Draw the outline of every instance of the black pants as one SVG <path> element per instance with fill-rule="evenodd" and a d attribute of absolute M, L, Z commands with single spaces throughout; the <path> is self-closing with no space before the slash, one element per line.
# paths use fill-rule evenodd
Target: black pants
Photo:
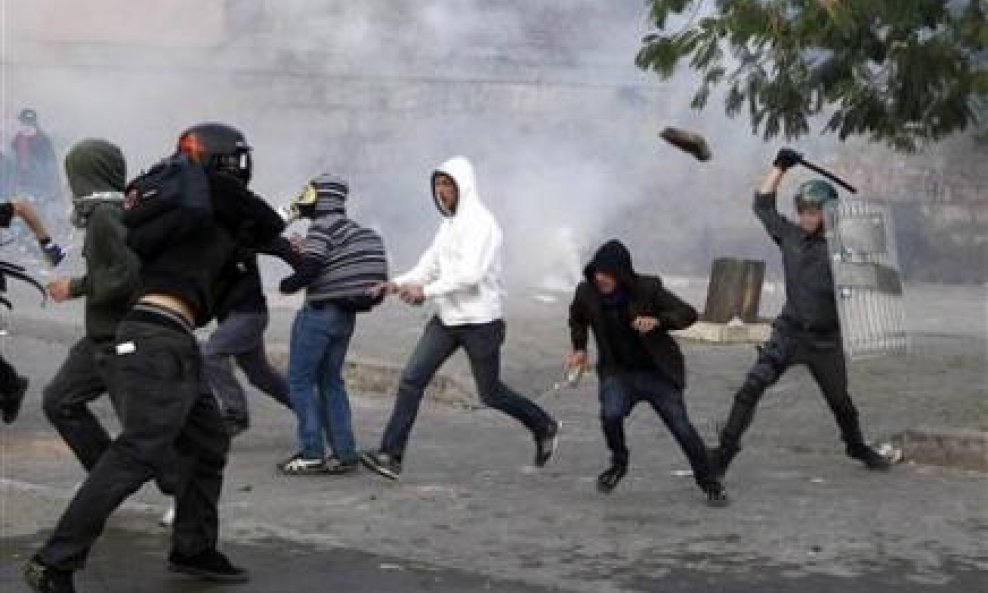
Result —
<path fill-rule="evenodd" d="M 647 401 L 659 415 L 687 457 L 693 470 L 695 480 L 700 487 L 706 489 L 715 482 L 704 442 L 689 419 L 682 390 L 673 384 L 659 372 L 623 372 L 601 378 L 599 395 L 601 407 L 601 421 L 606 443 L 612 454 L 613 464 L 628 465 L 629 453 L 625 440 L 624 422 L 638 402 Z"/>
<path fill-rule="evenodd" d="M 43 393 L 43 409 L 48 419 L 74 453 L 87 472 L 93 468 L 110 445 L 111 441 L 109 434 L 89 408 L 88 404 L 107 392 L 116 409 L 116 387 L 113 366 L 115 359 L 113 344 L 98 344 L 87 338 L 83 338 L 70 349 L 66 359 Z"/>
<path fill-rule="evenodd" d="M 94 467 L 59 521 L 53 533 L 38 555 L 44 563 L 61 570 L 77 570 L 83 566 L 91 546 L 100 535 L 109 516 L 125 499 L 153 477 L 157 477 L 161 486 L 176 497 L 176 514 L 172 542 L 173 550 L 181 554 L 192 555 L 215 547 L 218 533 L 218 504 L 229 441 L 216 401 L 202 378 L 201 358 L 194 335 L 183 330 L 145 321 L 124 320 L 118 330 L 118 353 L 117 361 L 119 406 L 123 429 Z"/>
<path fill-rule="evenodd" d="M 18 381 L 19 375 L 14 367 L 0 355 L 0 397 L 6 397 L 16 391 L 18 387 Z"/>
<path fill-rule="evenodd" d="M 402 374 L 396 404 L 382 440 L 381 451 L 400 458 L 403 454 L 426 387 L 442 364 L 462 346 L 467 354 L 480 398 L 483 403 L 516 419 L 536 436 L 542 436 L 554 421 L 547 413 L 530 400 L 516 393 L 500 381 L 500 350 L 505 337 L 505 326 L 503 319 L 483 324 L 447 326 L 434 316 L 428 324 Z"/>
<path fill-rule="evenodd" d="M 859 424 L 858 415 L 847 388 L 848 382 L 844 355 L 839 335 L 816 336 L 777 326 L 768 342 L 762 347 L 757 361 L 748 373 L 744 385 L 736 395 L 728 421 L 721 433 L 721 446 L 729 450 L 737 450 L 742 436 L 752 421 L 755 409 L 766 389 L 777 382 L 782 375 L 793 365 L 806 365 L 823 394 L 840 428 L 842 438 L 848 447 L 854 448 L 864 444 Z"/>

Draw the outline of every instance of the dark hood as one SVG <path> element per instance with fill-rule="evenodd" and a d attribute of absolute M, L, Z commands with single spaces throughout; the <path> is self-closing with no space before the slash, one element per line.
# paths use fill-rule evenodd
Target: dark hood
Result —
<path fill-rule="evenodd" d="M 610 240 L 598 249 L 593 257 L 583 271 L 588 282 L 593 283 L 593 274 L 598 271 L 613 275 L 624 288 L 628 289 L 633 287 L 638 276 L 633 267 L 630 251 L 619 240 Z"/>
<path fill-rule="evenodd" d="M 65 165 L 68 182 L 73 195 L 78 198 L 104 192 L 123 192 L 126 181 L 126 165 L 121 149 L 106 140 L 96 139 L 88 139 L 75 144 L 65 158 Z"/>

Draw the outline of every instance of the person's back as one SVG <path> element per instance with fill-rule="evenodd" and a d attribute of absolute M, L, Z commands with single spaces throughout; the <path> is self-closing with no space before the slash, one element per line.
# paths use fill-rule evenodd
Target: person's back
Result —
<path fill-rule="evenodd" d="M 387 279 L 387 260 L 382 239 L 376 232 L 361 226 L 345 215 L 349 189 L 344 179 L 331 175 L 321 175 L 308 184 L 293 206 L 298 215 L 311 220 L 301 251 L 296 272 L 283 280 L 280 286 L 281 293 L 290 294 L 305 288 L 306 299 L 292 326 L 289 380 L 292 404 L 298 418 L 299 443 L 297 453 L 279 465 L 279 470 L 289 476 L 322 473 L 342 474 L 354 472 L 358 466 L 358 454 L 351 421 L 350 405 L 343 375 L 343 366 L 358 313 L 368 311 L 384 298 L 369 294 L 372 288 Z M 324 434 L 328 439 L 332 454 L 327 460 Z"/>
<path fill-rule="evenodd" d="M 169 227 L 184 227 L 179 217 L 164 215 L 130 230 L 129 245 L 142 257 L 140 295 L 157 294 L 172 296 L 186 303 L 194 312 L 196 326 L 206 325 L 215 313 L 215 307 L 237 279 L 236 261 L 239 249 L 253 247 L 271 240 L 281 232 L 283 223 L 275 211 L 231 177 L 221 172 L 209 174 L 210 191 L 214 210 L 214 220 L 184 231 L 182 241 L 158 241 L 158 237 L 169 237 Z M 125 223 L 132 213 L 125 214 Z"/>

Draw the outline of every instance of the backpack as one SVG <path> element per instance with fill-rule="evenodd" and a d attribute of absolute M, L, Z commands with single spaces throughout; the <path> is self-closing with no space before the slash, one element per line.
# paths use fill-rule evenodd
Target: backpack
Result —
<path fill-rule="evenodd" d="M 165 212 L 179 208 L 187 211 L 191 218 L 199 216 L 209 221 L 212 217 L 212 203 L 209 182 L 204 168 L 191 162 L 186 154 L 176 154 L 160 161 L 147 171 L 142 173 L 128 184 L 125 191 L 125 210 L 124 221 L 127 226 L 132 228 L 140 226 L 150 219 L 156 218 Z"/>

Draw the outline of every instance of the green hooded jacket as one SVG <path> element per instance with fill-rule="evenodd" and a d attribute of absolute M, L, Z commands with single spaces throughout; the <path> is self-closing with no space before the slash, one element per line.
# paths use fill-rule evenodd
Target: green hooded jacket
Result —
<path fill-rule="evenodd" d="M 73 223 L 86 230 L 82 254 L 86 263 L 86 275 L 71 279 L 70 290 L 72 298 L 86 297 L 85 324 L 87 337 L 98 343 L 110 342 L 115 338 L 117 326 L 129 308 L 136 291 L 139 279 L 139 259 L 127 246 L 127 230 L 122 221 L 123 192 L 126 181 L 126 165 L 120 149 L 107 141 L 89 139 L 76 144 L 67 155 L 65 161 L 66 175 L 73 194 Z"/>

